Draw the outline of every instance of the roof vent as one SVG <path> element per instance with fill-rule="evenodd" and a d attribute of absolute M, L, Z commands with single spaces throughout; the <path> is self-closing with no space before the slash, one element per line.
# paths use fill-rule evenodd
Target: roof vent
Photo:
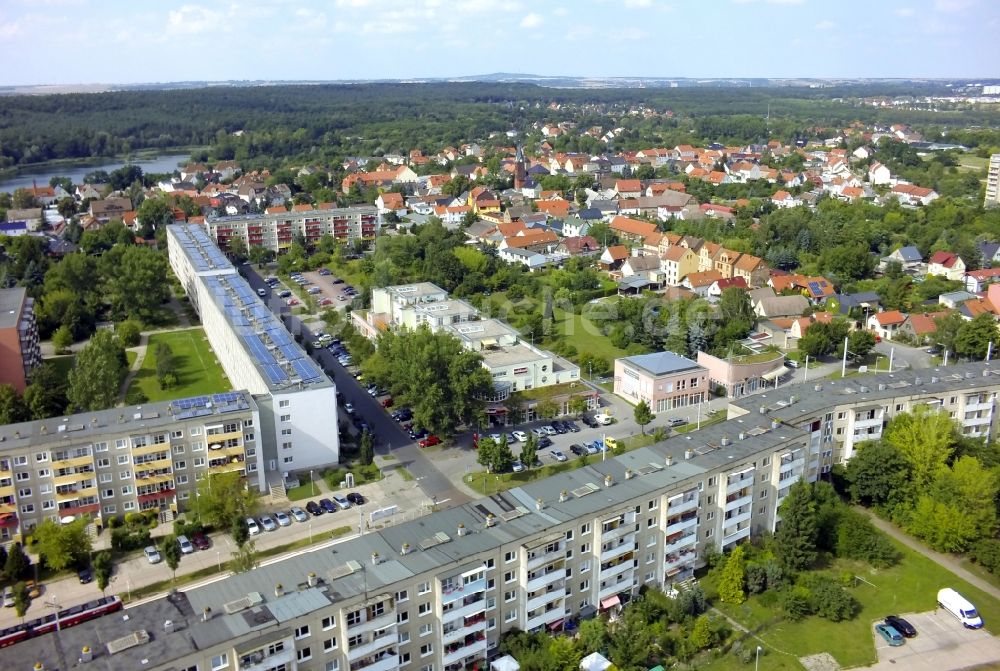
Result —
<path fill-rule="evenodd" d="M 126 636 L 110 641 L 107 645 L 107 651 L 112 655 L 148 643 L 151 638 L 146 630 L 137 630 Z"/>
<path fill-rule="evenodd" d="M 930 381 L 931 384 L 934 384 L 938 382 L 939 380 L 940 379 L 936 376 L 931 376 Z"/>
<path fill-rule="evenodd" d="M 729 446 L 731 442 L 728 436 L 725 435 L 721 437 L 720 444 L 723 447 Z"/>
<path fill-rule="evenodd" d="M 821 384 L 816 384 L 814 387 L 814 391 L 817 392 L 821 392 L 823 387 L 822 386 Z"/>
<path fill-rule="evenodd" d="M 80 664 L 92 661 L 93 657 L 93 653 L 91 647 L 86 645 L 82 647 L 79 659 Z"/>
<path fill-rule="evenodd" d="M 690 448 L 689 448 L 685 450 L 684 459 L 688 460 L 692 458 L 694 454 L 694 450 Z"/>
<path fill-rule="evenodd" d="M 673 465 L 673 456 L 671 455 L 667 455 L 665 459 L 665 464 L 668 468 L 669 467 Z"/>
<path fill-rule="evenodd" d="M 169 619 L 166 619 L 163 626 L 165 633 L 173 633 L 175 630 L 175 625 L 173 621 Z"/>

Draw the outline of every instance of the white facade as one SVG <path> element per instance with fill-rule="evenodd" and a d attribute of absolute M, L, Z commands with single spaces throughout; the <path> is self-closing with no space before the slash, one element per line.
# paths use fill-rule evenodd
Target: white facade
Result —
<path fill-rule="evenodd" d="M 205 229 L 221 247 L 226 247 L 230 238 L 241 237 L 248 247 L 259 245 L 275 252 L 284 251 L 291 245 L 297 235 L 304 237 L 307 243 L 314 244 L 324 235 L 330 235 L 339 241 L 351 241 L 361 239 L 372 239 L 377 236 L 381 226 L 381 218 L 375 206 L 358 206 L 343 208 L 331 208 L 325 209 L 314 209 L 251 215 L 239 215 L 223 217 L 206 217 Z"/>

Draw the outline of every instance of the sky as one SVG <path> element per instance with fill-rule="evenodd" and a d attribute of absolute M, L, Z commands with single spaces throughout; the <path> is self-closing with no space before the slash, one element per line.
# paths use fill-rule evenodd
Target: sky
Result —
<path fill-rule="evenodd" d="M 1000 0 L 173 0 L 0 0 L 0 85 L 112 83 L 243 80 L 312 80 L 451 77 L 503 72 L 579 76 L 728 78 L 733 77 L 848 77 L 973 78 L 1000 77 Z"/>

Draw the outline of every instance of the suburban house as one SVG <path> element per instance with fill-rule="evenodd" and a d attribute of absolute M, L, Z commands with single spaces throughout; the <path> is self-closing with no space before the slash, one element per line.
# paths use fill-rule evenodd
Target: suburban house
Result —
<path fill-rule="evenodd" d="M 621 240 L 635 244 L 641 244 L 648 235 L 657 231 L 657 226 L 650 222 L 642 221 L 623 216 L 615 216 L 610 225 L 611 230 L 617 234 Z"/>
<path fill-rule="evenodd" d="M 767 281 L 770 274 L 770 268 L 761 258 L 748 254 L 741 254 L 732 267 L 731 278 L 741 278 L 745 280 L 747 286 L 756 287 L 764 285 Z"/>
<path fill-rule="evenodd" d="M 693 272 L 686 275 L 681 282 L 681 286 L 685 287 L 701 297 L 707 297 L 710 287 L 719 280 L 724 279 L 719 271 L 711 270 L 705 271 Z"/>
<path fill-rule="evenodd" d="M 708 385 L 708 370 L 694 361 L 669 351 L 659 352 L 615 359 L 614 393 L 634 404 L 644 401 L 654 414 L 688 406 L 696 406 L 707 399 Z"/>
<path fill-rule="evenodd" d="M 940 196 L 932 189 L 909 184 L 897 184 L 891 189 L 891 194 L 897 198 L 901 204 L 913 206 L 926 205 Z"/>
<path fill-rule="evenodd" d="M 621 276 L 625 278 L 636 276 L 642 277 L 657 288 L 663 284 L 665 275 L 661 269 L 660 265 L 660 261 L 657 257 L 650 255 L 645 256 L 631 256 L 623 262 L 620 268 Z"/>
<path fill-rule="evenodd" d="M 706 293 L 708 298 L 720 298 L 722 294 L 726 289 L 735 288 L 745 291 L 749 288 L 744 277 L 734 277 L 732 278 L 725 278 L 717 280 L 710 286 Z"/>
<path fill-rule="evenodd" d="M 1000 268 L 985 268 L 980 270 L 968 271 L 965 275 L 966 290 L 976 294 L 987 290 L 988 285 L 1000 281 Z"/>
<path fill-rule="evenodd" d="M 95 200 L 90 203 L 89 214 L 102 223 L 107 223 L 113 219 L 121 219 L 125 212 L 132 210 L 132 205 L 130 199 L 121 197 L 110 197 L 103 200 Z"/>
<path fill-rule="evenodd" d="M 777 208 L 786 208 L 795 207 L 801 205 L 802 201 L 785 190 L 779 190 L 771 197 L 771 201 Z"/>
<path fill-rule="evenodd" d="M 913 274 L 919 273 L 923 266 L 923 256 L 916 247 L 911 245 L 898 248 L 881 260 L 880 266 L 883 271 L 889 262 L 898 262 L 902 267 L 904 273 Z"/>
<path fill-rule="evenodd" d="M 622 264 L 629 255 L 628 250 L 624 245 L 617 245 L 606 248 L 600 257 L 599 263 L 602 269 L 607 270 L 616 270 L 620 268 Z"/>
<path fill-rule="evenodd" d="M 955 309 L 964 302 L 977 298 L 978 297 L 974 294 L 964 290 L 943 293 L 938 296 L 938 303 L 950 309 Z"/>
<path fill-rule="evenodd" d="M 632 199 L 637 198 L 643 195 L 643 190 L 641 180 L 637 179 L 620 179 L 615 182 L 614 189 L 619 198 L 626 199 Z"/>
<path fill-rule="evenodd" d="M 803 295 L 793 295 L 791 296 L 776 296 L 761 299 L 754 304 L 754 311 L 759 317 L 771 319 L 777 317 L 797 317 L 802 315 L 809 307 L 809 301 Z"/>
<path fill-rule="evenodd" d="M 526 266 L 531 271 L 542 268 L 546 266 L 550 263 L 550 259 L 543 254 L 529 249 L 525 249 L 514 247 L 501 247 L 498 253 L 498 258 L 503 261 L 510 264 L 519 263 Z"/>
<path fill-rule="evenodd" d="M 873 185 L 885 185 L 890 183 L 891 179 L 891 173 L 888 167 L 876 161 L 869 166 L 868 175 L 869 182 Z"/>
<path fill-rule="evenodd" d="M 591 224 L 577 215 L 572 215 L 564 218 L 562 225 L 562 232 L 565 237 L 575 237 L 587 235 Z"/>
<path fill-rule="evenodd" d="M 555 249 L 556 253 L 572 256 L 585 255 L 590 255 L 598 252 L 601 248 L 594 237 L 587 235 L 583 236 L 564 237 Z"/>
<path fill-rule="evenodd" d="M 686 276 L 698 271 L 698 255 L 689 248 L 681 245 L 674 245 L 666 249 L 661 256 L 660 266 L 664 273 L 664 280 L 667 285 L 674 286 L 679 286 Z"/>
<path fill-rule="evenodd" d="M 872 331 L 876 336 L 884 340 L 891 340 L 905 321 L 907 316 L 898 310 L 888 310 L 871 315 L 868 319 L 867 326 L 868 330 Z"/>
<path fill-rule="evenodd" d="M 375 202 L 380 214 L 384 215 L 390 212 L 394 213 L 398 216 L 405 216 L 407 213 L 407 208 L 402 194 L 393 192 L 387 192 L 379 195 Z"/>
<path fill-rule="evenodd" d="M 951 252 L 945 251 L 938 251 L 931 255 L 928 261 L 927 274 L 930 275 L 943 276 L 950 280 L 961 281 L 965 274 L 966 266 L 963 260 L 957 255 Z"/>

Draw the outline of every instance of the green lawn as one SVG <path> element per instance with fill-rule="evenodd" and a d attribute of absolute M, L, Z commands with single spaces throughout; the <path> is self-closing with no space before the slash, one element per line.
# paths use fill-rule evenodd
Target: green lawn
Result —
<path fill-rule="evenodd" d="M 61 379 L 67 379 L 69 373 L 75 363 L 75 354 L 68 354 L 70 355 L 58 356 L 44 359 L 44 363 L 50 364 L 55 368 Z"/>
<path fill-rule="evenodd" d="M 772 624 L 778 612 L 776 606 L 766 607 L 760 597 L 753 597 L 739 607 L 714 601 L 717 607 L 749 628 L 763 627 L 759 635 L 769 652 L 766 657 L 768 669 L 802 669 L 795 657 L 828 651 L 845 668 L 874 663 L 875 655 L 872 623 L 890 613 L 899 614 L 935 610 L 937 589 L 948 586 L 956 589 L 974 603 L 981 613 L 988 629 L 994 632 L 1000 631 L 1000 603 L 922 555 L 894 542 L 904 558 L 897 566 L 883 570 L 872 569 L 863 563 L 836 560 L 831 569 L 833 576 L 846 572 L 859 576 L 874 586 L 860 582 L 850 590 L 862 605 L 862 612 L 850 622 L 833 623 L 813 616 L 800 622 L 780 621 Z M 745 668 L 735 657 L 729 656 L 704 667 L 716 671 Z M 711 578 L 703 582 L 710 595 L 714 592 Z M 789 656 L 776 651 L 786 651 Z"/>
<path fill-rule="evenodd" d="M 969 154 L 964 154 L 958 158 L 959 166 L 977 171 L 987 169 L 990 159 Z"/>
<path fill-rule="evenodd" d="M 150 336 L 146 355 L 141 367 L 133 381 L 150 401 L 158 401 L 229 391 L 231 386 L 209 345 L 202 328 L 193 328 L 184 330 L 157 334 Z M 165 390 L 160 389 L 156 376 L 156 364 L 155 347 L 160 341 L 170 345 L 176 365 L 175 374 L 179 380 L 175 387 Z"/>
<path fill-rule="evenodd" d="M 642 349 L 635 352 L 617 348 L 611 343 L 610 339 L 602 334 L 599 327 L 593 324 L 586 316 L 554 308 L 555 326 L 560 334 L 564 336 L 566 342 L 575 346 L 579 353 L 589 353 L 604 358 L 612 363 L 614 359 L 646 351 Z M 589 371 L 581 371 L 582 375 L 589 375 Z"/>

